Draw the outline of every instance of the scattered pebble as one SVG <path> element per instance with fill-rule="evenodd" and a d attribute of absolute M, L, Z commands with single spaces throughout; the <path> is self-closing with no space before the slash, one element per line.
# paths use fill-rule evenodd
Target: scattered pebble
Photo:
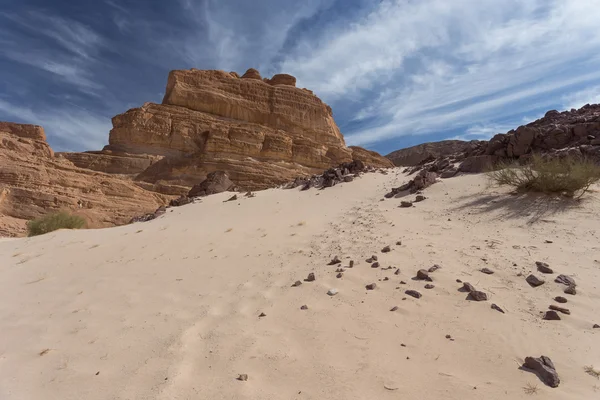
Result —
<path fill-rule="evenodd" d="M 436 287 L 432 284 L 426 284 L 425 287 L 425 289 L 432 289 Z"/>
<path fill-rule="evenodd" d="M 371 258 L 373 261 L 378 261 L 378 257 L 376 255 L 372 255 Z"/>
<path fill-rule="evenodd" d="M 302 282 L 298 280 L 296 282 L 295 281 L 293 285 L 292 283 L 292 287 L 297 287 L 303 284 L 302 283 Z"/>
<path fill-rule="evenodd" d="M 341 272 L 337 274 L 336 277 L 337 279 L 338 277 L 338 279 L 343 277 L 343 272 L 342 274 Z"/>
<path fill-rule="evenodd" d="M 576 290 L 575 286 L 568 286 L 564 291 L 565 294 L 576 295 Z"/>
<path fill-rule="evenodd" d="M 505 312 L 502 308 L 495 304 L 493 304 L 492 303 L 491 308 L 504 314 Z"/>
<path fill-rule="evenodd" d="M 422 195 L 417 195 L 415 199 L 415 202 L 421 202 L 427 199 L 426 198 L 426 197 Z"/>
<path fill-rule="evenodd" d="M 536 371 L 541 380 L 546 384 L 551 387 L 555 388 L 559 386 L 560 380 L 554 365 L 550 359 L 545 356 L 541 356 L 540 358 L 528 357 L 525 358 L 525 362 L 523 366 L 531 370 Z"/>
<path fill-rule="evenodd" d="M 329 265 L 333 265 L 340 264 L 341 262 L 341 260 L 339 260 L 338 256 L 336 256 L 327 264 Z"/>
<path fill-rule="evenodd" d="M 429 271 L 427 272 L 432 273 L 443 267 L 439 266 L 441 265 L 435 264 L 427 270 Z"/>
<path fill-rule="evenodd" d="M 543 319 L 546 320 L 561 320 L 561 319 L 557 312 L 552 310 L 544 313 Z"/>
<path fill-rule="evenodd" d="M 396 269 L 396 271 L 394 273 L 395 275 L 399 275 L 401 273 L 400 269 Z"/>
<path fill-rule="evenodd" d="M 463 285 L 462 289 L 467 292 L 471 293 L 472 292 L 477 290 L 474 287 L 474 286 L 467 282 L 464 282 Z"/>
<path fill-rule="evenodd" d="M 404 281 L 400 281 L 400 284 L 404 285 L 408 284 Z"/>
<path fill-rule="evenodd" d="M 555 301 L 562 304 L 567 303 L 568 301 L 565 297 L 559 296 L 558 296 L 554 298 Z"/>
<path fill-rule="evenodd" d="M 477 301 L 487 301 L 488 299 L 487 294 L 481 291 L 480 291 L 475 290 L 470 292 L 469 296 L 472 300 Z"/>
<path fill-rule="evenodd" d="M 404 292 L 406 294 L 413 297 L 418 299 L 422 297 L 422 294 L 415 290 L 408 290 Z"/>
<path fill-rule="evenodd" d="M 380 266 L 379 262 L 374 262 L 371 266 L 371 268 L 379 268 Z"/>
<path fill-rule="evenodd" d="M 315 274 L 313 273 L 309 273 L 306 279 L 304 280 L 307 282 L 312 282 L 316 280 Z"/>
<path fill-rule="evenodd" d="M 484 268 L 480 269 L 480 273 L 481 272 L 485 274 L 489 274 L 488 275 L 494 274 L 494 271 L 490 270 L 492 269 L 487 268 Z"/>
<path fill-rule="evenodd" d="M 542 285 L 546 282 L 543 280 L 538 278 L 534 275 L 530 274 L 526 279 L 527 282 L 533 287 L 537 287 Z"/>
<path fill-rule="evenodd" d="M 408 208 L 413 206 L 413 203 L 409 201 L 401 201 L 400 207 L 403 208 Z"/>
<path fill-rule="evenodd" d="M 575 280 L 571 277 L 566 275 L 562 275 L 562 274 L 558 276 L 557 277 L 555 280 L 556 283 L 564 284 L 564 285 L 576 287 L 576 283 Z"/>
<path fill-rule="evenodd" d="M 460 279 L 456 279 L 457 284 L 458 283 L 462 283 L 462 280 Z"/>
<path fill-rule="evenodd" d="M 338 294 L 338 290 L 336 289 L 331 289 L 329 290 L 328 290 L 327 294 L 330 296 L 336 296 L 334 295 Z"/>
<path fill-rule="evenodd" d="M 396 244 L 397 246 L 401 246 L 402 244 L 402 242 L 401 241 L 397 241 Z"/>
<path fill-rule="evenodd" d="M 424 269 L 420 269 L 417 273 L 416 277 L 418 278 L 416 279 L 423 280 L 432 281 L 432 280 L 429 276 L 429 275 L 428 271 Z"/>
<path fill-rule="evenodd" d="M 394 312 L 398 310 L 400 308 L 397 306 L 395 306 L 389 310 L 392 312 Z"/>
<path fill-rule="evenodd" d="M 266 315 L 264 312 L 260 314 L 259 317 L 259 318 L 266 317 Z"/>
<path fill-rule="evenodd" d="M 600 329 L 600 325 L 598 324 L 594 324 L 593 327 L 593 329 Z"/>
<path fill-rule="evenodd" d="M 237 379 L 237 380 L 242 381 L 247 381 L 248 379 L 248 375 L 246 374 L 240 374 Z"/>
<path fill-rule="evenodd" d="M 550 305 L 549 308 L 551 310 L 557 311 L 567 315 L 570 315 L 570 310 L 566 308 L 561 307 L 554 305 Z"/>
<path fill-rule="evenodd" d="M 386 246 L 380 251 L 383 253 L 387 253 L 391 251 L 391 250 L 390 246 Z"/>
<path fill-rule="evenodd" d="M 354 262 L 355 261 L 351 260 L 350 259 L 348 268 L 353 268 L 354 266 Z"/>
<path fill-rule="evenodd" d="M 302 310 L 307 310 L 308 308 L 308 306 L 307 305 L 303 305 L 299 308 Z"/>
<path fill-rule="evenodd" d="M 545 274 L 553 274 L 554 272 L 549 266 L 548 264 L 543 262 L 537 261 L 536 264 L 538 271 Z"/>
<path fill-rule="evenodd" d="M 374 283 L 370 283 L 372 284 L 369 284 L 365 286 L 367 290 L 373 290 L 378 286 Z"/>
<path fill-rule="evenodd" d="M 389 277 L 384 277 L 383 281 L 388 281 L 389 279 Z"/>

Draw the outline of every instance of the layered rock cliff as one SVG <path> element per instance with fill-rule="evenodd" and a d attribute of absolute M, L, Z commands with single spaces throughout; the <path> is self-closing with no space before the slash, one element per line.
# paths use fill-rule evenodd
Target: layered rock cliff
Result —
<path fill-rule="evenodd" d="M 43 129 L 38 126 L 1 122 L 0 127 L 0 236 L 16 236 L 24 234 L 26 221 L 53 211 L 68 210 L 84 217 L 90 227 L 107 227 L 126 223 L 134 216 L 152 211 L 168 202 L 169 197 L 147 191 L 130 181 L 123 180 L 111 175 L 78 168 L 69 161 L 60 156 L 55 156 L 46 139 Z"/>
<path fill-rule="evenodd" d="M 250 69 L 240 78 L 235 72 L 193 70 L 171 71 L 162 104 L 147 103 L 114 117 L 108 145 L 102 152 L 72 153 L 63 155 L 80 167 L 132 176 L 141 185 L 149 189 L 171 194 L 180 194 L 204 180 L 211 171 L 225 171 L 234 182 L 241 187 L 254 190 L 267 188 L 287 182 L 301 175 L 310 175 L 355 159 L 376 167 L 391 167 L 393 163 L 376 153 L 347 147 L 333 117 L 331 109 L 309 90 L 295 87 L 296 80 L 293 76 L 282 74 L 263 79 L 258 71 Z"/>

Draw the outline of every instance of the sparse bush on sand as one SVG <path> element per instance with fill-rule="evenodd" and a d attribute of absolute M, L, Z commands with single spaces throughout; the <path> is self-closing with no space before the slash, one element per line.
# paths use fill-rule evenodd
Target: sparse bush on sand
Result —
<path fill-rule="evenodd" d="M 82 217 L 74 215 L 64 212 L 59 212 L 45 215 L 41 217 L 28 221 L 27 224 L 28 236 L 35 236 L 45 234 L 60 229 L 80 229 L 85 227 L 86 223 Z"/>
<path fill-rule="evenodd" d="M 489 178 L 494 184 L 511 186 L 521 192 L 533 192 L 565 195 L 571 197 L 584 195 L 592 184 L 600 180 L 600 166 L 590 159 L 570 157 L 560 158 L 543 157 L 539 155 L 533 155 L 531 161 L 524 165 L 517 165 L 513 163 L 505 163 L 495 164 L 494 169 L 487 172 Z"/>

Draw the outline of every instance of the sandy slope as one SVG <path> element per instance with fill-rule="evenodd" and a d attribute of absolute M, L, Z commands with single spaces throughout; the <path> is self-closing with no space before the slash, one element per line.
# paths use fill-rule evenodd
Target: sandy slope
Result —
<path fill-rule="evenodd" d="M 600 321 L 599 195 L 579 207 L 552 205 L 488 190 L 482 176 L 465 176 L 447 180 L 426 190 L 429 199 L 410 209 L 398 209 L 399 199 L 379 201 L 387 189 L 407 179 L 396 170 L 388 175 L 374 174 L 322 191 L 270 190 L 236 202 L 223 203 L 229 194 L 212 196 L 196 204 L 181 207 L 152 222 L 102 230 L 62 231 L 36 238 L 0 241 L 0 399 L 299 399 L 509 399 L 532 398 L 522 390 L 527 384 L 537 385 L 540 399 L 590 399 L 600 396 L 600 381 L 584 372 L 584 365 L 600 366 L 600 330 L 591 327 Z M 546 284 L 534 290 L 517 274 L 533 271 L 535 261 L 546 261 L 559 273 L 572 274 L 579 283 L 577 296 L 567 296 L 572 314 L 559 321 L 542 321 L 540 314 L 563 289 L 548 275 Z M 518 369 L 525 356 L 551 356 L 563 381 L 557 390 L 544 386 L 534 374 Z M 468 302 L 455 279 L 467 280 L 490 296 L 489 302 Z M 436 263 L 444 267 L 433 274 L 435 289 L 425 290 L 424 283 L 411 280 L 417 270 Z M 327 263 L 334 254 L 357 263 L 339 279 Z M 364 259 L 377 253 L 382 266 L 400 267 L 402 274 L 370 268 Z M 291 283 L 303 278 L 315 271 L 317 280 L 292 289 Z M 419 301 L 403 294 L 410 287 L 424 295 Z M 486 276 L 477 270 L 486 265 L 497 273 Z M 504 315 L 490 308 L 492 302 L 507 310 Z M 363 286 L 374 281 L 378 289 L 367 292 Z M 237 374 L 249 374 L 248 382 L 236 381 Z M 330 287 L 340 291 L 334 298 L 325 294 Z M 383 255 L 379 250 L 389 243 L 393 251 Z"/>

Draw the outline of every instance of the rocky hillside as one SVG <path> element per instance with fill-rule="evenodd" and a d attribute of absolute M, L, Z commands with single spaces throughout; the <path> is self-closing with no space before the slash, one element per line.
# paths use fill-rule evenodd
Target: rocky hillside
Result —
<path fill-rule="evenodd" d="M 16 236 L 24 234 L 26 221 L 56 210 L 69 209 L 84 217 L 90 227 L 104 227 L 125 224 L 134 216 L 152 211 L 168 202 L 168 197 L 160 194 L 147 191 L 132 182 L 107 174 L 77 167 L 59 155 L 57 157 L 47 143 L 43 128 L 39 126 L 0 122 L 0 236 Z"/>
<path fill-rule="evenodd" d="M 442 141 L 425 143 L 395 151 L 385 156 L 389 159 L 397 166 L 416 166 L 428 160 L 459 153 L 467 150 L 470 142 L 458 140 L 444 140 Z"/>
<path fill-rule="evenodd" d="M 560 112 L 555 110 L 548 111 L 543 118 L 503 134 L 497 134 L 488 141 L 477 141 L 465 142 L 461 145 L 445 146 L 444 142 L 440 142 L 440 148 L 449 151 L 452 146 L 456 146 L 458 151 L 427 158 L 422 160 L 417 167 L 412 168 L 413 172 L 421 170 L 437 173 L 444 177 L 451 177 L 460 172 L 482 172 L 489 166 L 504 160 L 516 160 L 522 162 L 526 161 L 534 153 L 577 156 L 584 157 L 600 161 L 600 105 L 588 105 L 580 109 Z M 411 148 L 392 153 L 404 155 L 404 159 L 408 159 L 408 155 L 418 153 Z"/>
<path fill-rule="evenodd" d="M 331 109 L 309 90 L 296 88 L 296 78 L 282 74 L 263 80 L 257 70 L 250 69 L 241 77 L 232 72 L 191 70 L 171 71 L 162 104 L 147 103 L 114 117 L 108 145 L 101 151 L 84 153 L 64 153 L 63 156 L 83 168 L 130 175 L 141 185 L 149 189 L 168 194 L 184 194 L 192 186 L 203 181 L 210 172 L 225 171 L 238 186 L 248 189 L 262 189 L 288 182 L 298 176 L 319 173 L 333 166 L 358 159 L 369 165 L 377 167 L 391 167 L 393 163 L 376 153 L 347 147 L 333 118 Z"/>

